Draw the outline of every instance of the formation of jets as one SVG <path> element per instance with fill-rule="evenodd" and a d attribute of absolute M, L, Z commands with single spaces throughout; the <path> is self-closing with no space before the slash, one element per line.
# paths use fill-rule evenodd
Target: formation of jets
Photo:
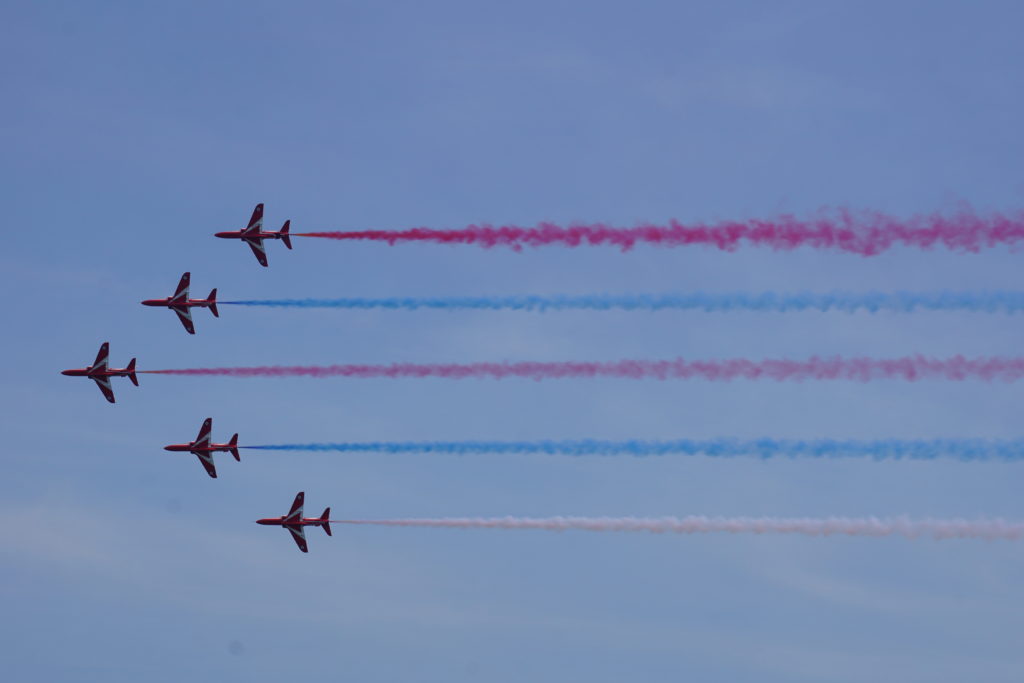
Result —
<path fill-rule="evenodd" d="M 215 317 L 219 317 L 216 299 L 218 289 L 214 288 L 206 299 L 189 299 L 190 272 L 185 272 L 172 296 L 161 299 L 148 299 L 141 302 L 145 306 L 167 308 L 175 312 L 188 334 L 195 334 L 195 329 L 190 308 L 208 308 Z M 215 236 L 221 238 L 238 239 L 249 245 L 260 264 L 264 267 L 268 266 L 264 241 L 268 239 L 280 239 L 288 249 L 292 249 L 290 230 L 290 220 L 285 221 L 280 231 L 262 231 L 264 206 L 260 202 L 255 208 L 246 228 L 240 230 L 216 232 Z"/>
<path fill-rule="evenodd" d="M 205 418 L 195 441 L 164 446 L 165 451 L 195 454 L 210 478 L 218 478 L 213 453 L 229 452 L 236 461 L 240 461 L 237 432 L 227 443 L 212 442 L 212 418 Z M 141 302 L 144 306 L 169 308 L 176 314 L 187 332 L 194 335 L 195 331 L 191 308 L 208 308 L 215 317 L 219 317 L 216 298 L 218 289 L 213 289 L 206 299 L 189 299 L 190 272 L 184 272 L 173 295 L 163 299 L 148 299 Z M 88 367 L 64 370 L 61 374 L 66 376 L 87 377 L 95 382 L 108 402 L 115 403 L 111 377 L 127 377 L 135 386 L 139 385 L 134 357 L 125 368 L 113 368 L 109 366 L 109 342 L 103 342 L 93 364 Z M 280 231 L 263 231 L 263 203 L 256 205 L 247 227 L 241 230 L 214 233 L 216 237 L 240 240 L 248 244 L 261 265 L 268 266 L 264 244 L 266 239 L 280 239 L 288 249 L 292 249 L 289 230 L 291 221 L 286 220 Z M 330 508 L 325 509 L 320 518 L 303 518 L 304 492 L 299 492 L 286 516 L 256 520 L 258 524 L 280 526 L 288 530 L 302 552 L 308 552 L 304 529 L 307 526 L 321 526 L 330 537 Z"/>

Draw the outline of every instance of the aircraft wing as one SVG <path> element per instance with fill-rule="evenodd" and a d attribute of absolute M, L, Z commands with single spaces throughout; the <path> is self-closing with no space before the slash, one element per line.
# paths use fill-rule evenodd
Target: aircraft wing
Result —
<path fill-rule="evenodd" d="M 262 229 L 263 215 L 264 206 L 263 203 L 258 203 L 255 208 L 245 231 L 251 231 L 255 228 L 256 232 Z"/>
<path fill-rule="evenodd" d="M 115 403 L 115 398 L 111 383 L 110 377 L 104 376 L 93 376 L 92 378 L 96 383 L 99 388 L 108 402 Z"/>
<path fill-rule="evenodd" d="M 195 334 L 195 330 L 191 314 L 190 309 L 186 308 L 182 308 L 172 307 L 172 309 L 177 315 L 186 330 L 190 334 Z"/>
<path fill-rule="evenodd" d="M 95 369 L 106 370 L 108 366 L 109 346 L 109 342 L 104 342 L 100 348 L 94 363 L 89 369 Z"/>
<path fill-rule="evenodd" d="M 205 446 L 209 443 L 212 427 L 212 418 L 206 418 L 201 427 L 197 437 L 194 443 L 197 446 Z"/>
<path fill-rule="evenodd" d="M 257 259 L 262 266 L 267 267 L 268 263 L 262 238 L 248 238 L 248 237 L 243 240 L 249 245 Z"/>
<path fill-rule="evenodd" d="M 286 526 L 285 528 L 289 531 L 292 537 L 301 551 L 305 553 L 309 552 L 304 532 L 304 528 L 301 526 Z"/>
<path fill-rule="evenodd" d="M 211 455 L 209 454 L 196 454 L 207 473 L 212 478 L 217 478 L 216 468 Z"/>
<path fill-rule="evenodd" d="M 185 272 L 182 276 L 173 296 L 171 298 L 172 301 L 187 300 L 189 291 L 190 277 L 190 272 Z"/>
<path fill-rule="evenodd" d="M 303 512 L 304 498 L 304 492 L 300 491 L 296 496 L 289 512 L 283 521 L 301 521 Z"/>

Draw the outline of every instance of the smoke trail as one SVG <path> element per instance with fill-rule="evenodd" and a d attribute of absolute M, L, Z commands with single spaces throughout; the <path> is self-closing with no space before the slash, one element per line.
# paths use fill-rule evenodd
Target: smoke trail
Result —
<path fill-rule="evenodd" d="M 790 534 L 812 536 L 848 536 L 871 537 L 899 536 L 904 538 L 1018 540 L 1024 536 L 1024 523 L 998 519 L 971 521 L 956 519 L 863 518 L 830 517 L 826 518 L 711 517 L 697 516 L 649 518 L 621 517 L 567 517 L 525 518 L 508 516 L 493 518 L 439 518 L 360 520 L 330 520 L 342 524 L 402 527 L 422 527 L 476 529 L 534 529 L 554 531 L 581 530 L 600 532 L 640 532 L 690 534 L 717 533 L 742 534 Z"/>
<path fill-rule="evenodd" d="M 600 294 L 572 296 L 565 295 L 543 296 L 417 297 L 254 300 L 223 301 L 219 304 L 268 307 L 416 310 L 421 309 L 437 309 L 446 310 L 465 309 L 547 311 L 579 309 L 596 310 L 637 310 L 656 311 L 672 309 L 714 312 L 743 310 L 788 312 L 795 311 L 831 311 L 854 312 L 860 310 L 875 312 L 884 310 L 898 312 L 953 310 L 1015 313 L 1024 310 L 1024 292 L 997 291 L 993 292 L 940 292 L 926 293 L 902 292 L 886 293 L 874 292 L 860 293 L 838 292 L 817 294 L 813 293 L 713 293 L 613 295 Z"/>
<path fill-rule="evenodd" d="M 639 243 L 661 246 L 705 245 L 730 252 L 743 245 L 768 247 L 777 250 L 791 250 L 803 246 L 849 252 L 867 256 L 879 254 L 895 246 L 927 248 L 942 246 L 951 250 L 974 252 L 999 245 L 1016 245 L 1024 239 L 1024 215 L 1005 216 L 995 213 L 983 218 L 968 210 L 949 216 L 937 214 L 900 219 L 875 212 L 857 212 L 842 209 L 832 212 L 822 212 L 818 217 L 804 220 L 788 215 L 766 220 L 727 221 L 711 224 L 685 225 L 673 219 L 666 225 L 643 224 L 632 228 L 615 227 L 600 223 L 562 226 L 544 221 L 533 227 L 477 225 L 455 230 L 420 228 L 393 231 L 379 230 L 312 232 L 297 235 L 342 240 L 382 241 L 392 245 L 401 242 L 429 242 L 451 244 L 472 244 L 484 247 L 506 246 L 515 249 L 553 245 L 572 247 L 583 245 L 612 245 L 626 251 Z"/>
<path fill-rule="evenodd" d="M 939 359 L 916 355 L 892 359 L 816 357 L 805 360 L 768 359 L 764 360 L 735 359 L 690 361 L 680 358 L 668 360 L 624 360 L 608 362 L 497 362 L 433 364 L 400 363 L 369 365 L 223 367 L 155 370 L 144 371 L 151 374 L 195 375 L 217 375 L 239 377 L 291 376 L 369 378 L 524 378 L 536 380 L 570 378 L 681 379 L 698 379 L 718 381 L 770 379 L 775 381 L 900 379 L 910 381 L 937 379 L 960 381 L 969 379 L 1015 381 L 1024 376 L 1024 357 L 986 357 L 970 359 L 961 356 Z"/>
<path fill-rule="evenodd" d="M 749 456 L 765 459 L 778 457 L 799 458 L 870 458 L 876 460 L 902 459 L 929 460 L 946 457 L 969 461 L 1001 460 L 1006 461 L 1024 461 L 1024 439 L 1002 440 L 973 439 L 847 440 L 827 439 L 807 440 L 770 439 L 742 440 L 722 438 L 703 440 L 684 439 L 672 440 L 630 440 L 620 441 L 598 440 L 483 441 L 365 442 L 315 443 L 245 446 L 255 450 L 406 454 L 412 453 L 461 455 L 482 454 L 526 454 L 580 456 L 606 456 L 627 455 L 639 457 L 677 455 L 727 458 Z"/>

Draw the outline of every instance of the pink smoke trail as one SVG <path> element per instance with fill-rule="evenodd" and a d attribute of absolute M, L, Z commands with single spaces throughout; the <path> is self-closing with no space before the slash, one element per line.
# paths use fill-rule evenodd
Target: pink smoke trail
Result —
<path fill-rule="evenodd" d="M 1014 245 L 1024 240 L 1024 214 L 978 216 L 968 209 L 952 215 L 930 214 L 901 219 L 876 212 L 855 212 L 846 208 L 822 213 L 818 217 L 804 220 L 786 214 L 775 219 L 757 219 L 686 225 L 672 219 L 667 225 L 643 224 L 630 228 L 615 227 L 600 223 L 562 226 L 544 221 L 533 227 L 476 225 L 454 230 L 431 229 L 339 231 L 297 233 L 301 236 L 346 240 L 382 241 L 392 245 L 401 242 L 428 242 L 450 244 L 472 244 L 484 247 L 504 246 L 519 250 L 525 246 L 536 247 L 554 245 L 573 247 L 584 245 L 609 245 L 628 250 L 640 243 L 666 247 L 700 245 L 730 251 L 746 245 L 788 250 L 804 247 L 850 252 L 866 256 L 877 255 L 897 245 L 927 249 L 938 246 L 953 250 L 973 252 L 998 245 Z"/>
<path fill-rule="evenodd" d="M 698 516 L 650 518 L 574 517 L 522 518 L 508 516 L 493 518 L 435 518 L 367 520 L 330 520 L 342 524 L 402 527 L 425 527 L 471 529 L 528 529 L 553 531 L 580 530 L 603 532 L 639 532 L 693 534 L 714 533 L 747 534 L 790 534 L 812 536 L 849 536 L 872 537 L 898 536 L 908 538 L 1018 540 L 1024 536 L 1024 523 L 1004 521 L 1000 519 L 973 521 L 956 519 L 862 518 L 767 518 L 737 517 L 733 518 Z"/>
<path fill-rule="evenodd" d="M 900 379 L 910 381 L 933 379 L 960 381 L 968 379 L 1014 381 L 1024 378 L 1024 357 L 932 358 L 916 355 L 892 359 L 815 357 L 805 360 L 768 359 L 758 361 L 746 359 L 704 360 L 691 361 L 680 358 L 665 360 L 624 360 L 608 362 L 501 362 L 433 364 L 400 363 L 367 365 L 223 367 L 153 370 L 145 372 L 153 374 L 194 375 L 217 375 L 239 377 L 291 376 L 369 378 L 526 378 L 536 380 L 565 378 L 692 379 L 718 381 L 770 379 L 775 381 Z"/>

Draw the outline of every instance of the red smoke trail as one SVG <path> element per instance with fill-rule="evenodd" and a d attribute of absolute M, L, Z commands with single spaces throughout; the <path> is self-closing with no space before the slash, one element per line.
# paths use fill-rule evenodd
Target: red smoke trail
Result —
<path fill-rule="evenodd" d="M 624 360 L 609 362 L 519 362 L 428 364 L 400 363 L 373 365 L 354 364 L 323 366 L 274 366 L 174 369 L 145 371 L 152 374 L 197 375 L 217 375 L 241 377 L 289 376 L 372 378 L 515 378 L 542 379 L 605 377 L 635 379 L 700 379 L 715 381 L 770 379 L 775 381 L 900 379 L 909 381 L 939 379 L 959 381 L 969 379 L 1015 381 L 1024 377 L 1024 357 L 965 358 L 960 355 L 939 360 L 918 355 L 891 359 L 855 358 L 811 358 L 807 360 L 770 359 L 757 361 L 744 359 L 690 361 L 680 358 L 669 360 Z"/>
<path fill-rule="evenodd" d="M 533 227 L 477 225 L 455 230 L 430 229 L 341 231 L 296 233 L 301 236 L 346 240 L 384 241 L 391 245 L 401 242 L 429 242 L 451 244 L 472 244 L 484 247 L 506 246 L 518 250 L 526 246 L 536 247 L 554 245 L 573 247 L 584 245 L 611 245 L 627 251 L 639 243 L 661 246 L 704 245 L 731 252 L 743 245 L 768 247 L 777 250 L 791 250 L 802 246 L 843 251 L 869 256 L 878 254 L 896 245 L 928 249 L 936 246 L 971 252 L 999 245 L 1014 245 L 1024 240 L 1024 214 L 1006 216 L 996 213 L 981 218 L 968 209 L 949 216 L 937 214 L 900 219 L 875 212 L 858 212 L 843 209 L 803 221 L 787 214 L 775 219 L 736 221 L 687 225 L 672 219 L 667 225 L 642 224 L 632 228 L 615 227 L 600 223 L 563 226 L 542 222 Z"/>
<path fill-rule="evenodd" d="M 364 520 L 330 520 L 334 523 L 404 527 L 474 528 L 503 529 L 572 530 L 693 534 L 708 533 L 792 534 L 814 536 L 861 536 L 872 537 L 899 536 L 909 538 L 927 537 L 937 539 L 969 538 L 1018 540 L 1024 537 L 1024 523 L 1003 521 L 999 519 L 974 521 L 951 519 L 865 518 L 771 518 L 686 516 L 657 518 L 561 517 L 537 518 L 502 517 L 496 518 L 439 518 Z"/>

